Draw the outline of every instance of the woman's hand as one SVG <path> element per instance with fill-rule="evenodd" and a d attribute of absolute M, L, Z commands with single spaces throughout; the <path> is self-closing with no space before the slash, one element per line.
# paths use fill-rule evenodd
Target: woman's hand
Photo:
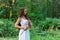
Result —
<path fill-rule="evenodd" d="M 22 29 L 27 30 L 28 28 L 28 26 L 23 26 L 19 28 Z"/>
<path fill-rule="evenodd" d="M 27 24 L 24 28 L 24 30 L 30 29 L 29 28 L 29 26 Z"/>
<path fill-rule="evenodd" d="M 24 31 L 28 30 L 27 29 L 27 27 L 24 27 Z"/>

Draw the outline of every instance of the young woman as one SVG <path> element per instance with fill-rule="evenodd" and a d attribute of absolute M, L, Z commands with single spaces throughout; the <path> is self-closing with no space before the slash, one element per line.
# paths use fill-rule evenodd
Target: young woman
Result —
<path fill-rule="evenodd" d="M 19 30 L 19 40 L 30 40 L 30 34 L 29 29 L 31 28 L 32 24 L 30 20 L 27 15 L 27 10 L 24 8 L 23 7 L 20 11 L 20 15 L 17 20 L 15 24 L 15 28 L 16 26 Z M 20 23 L 20 24 L 19 25 L 19 23 Z"/>

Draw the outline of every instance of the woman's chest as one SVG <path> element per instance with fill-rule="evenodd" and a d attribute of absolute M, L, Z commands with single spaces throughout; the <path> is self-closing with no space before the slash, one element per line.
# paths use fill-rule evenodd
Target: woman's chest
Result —
<path fill-rule="evenodd" d="M 22 19 L 20 23 L 22 24 L 20 25 L 28 25 L 29 21 L 26 19 Z"/>

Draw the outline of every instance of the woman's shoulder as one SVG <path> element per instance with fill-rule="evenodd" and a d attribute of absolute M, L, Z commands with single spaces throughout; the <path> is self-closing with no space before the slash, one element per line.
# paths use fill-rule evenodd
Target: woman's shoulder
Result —
<path fill-rule="evenodd" d="M 18 17 L 18 19 L 22 19 L 22 17 Z"/>
<path fill-rule="evenodd" d="M 19 16 L 17 20 L 20 21 L 21 19 Z"/>

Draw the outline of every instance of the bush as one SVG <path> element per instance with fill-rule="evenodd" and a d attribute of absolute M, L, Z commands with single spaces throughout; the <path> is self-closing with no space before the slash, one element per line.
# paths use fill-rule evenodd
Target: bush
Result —
<path fill-rule="evenodd" d="M 46 19 L 42 21 L 40 20 L 35 20 L 31 19 L 31 20 L 33 24 L 33 26 L 31 30 L 31 33 L 35 35 L 35 33 L 41 33 L 42 31 L 46 31 L 50 30 L 57 31 L 55 30 L 59 29 L 60 25 L 60 19 L 54 18 L 46 18 Z M 15 36 L 15 38 L 18 34 L 18 29 L 16 29 L 14 25 L 16 20 L 14 18 L 12 19 L 0 19 L 0 36 Z"/>
<path fill-rule="evenodd" d="M 7 19 L 0 19 L 0 32 L 1 36 L 17 36 L 18 32 L 19 31 L 15 28 L 14 23 L 15 25 L 14 21 Z"/>
<path fill-rule="evenodd" d="M 41 21 L 39 21 L 39 24 L 36 20 L 37 26 L 34 22 L 34 25 L 36 25 L 35 28 L 36 32 L 40 33 L 42 31 L 53 30 L 55 31 L 59 29 L 60 27 L 60 19 L 54 18 L 46 18 L 45 20 Z"/>

